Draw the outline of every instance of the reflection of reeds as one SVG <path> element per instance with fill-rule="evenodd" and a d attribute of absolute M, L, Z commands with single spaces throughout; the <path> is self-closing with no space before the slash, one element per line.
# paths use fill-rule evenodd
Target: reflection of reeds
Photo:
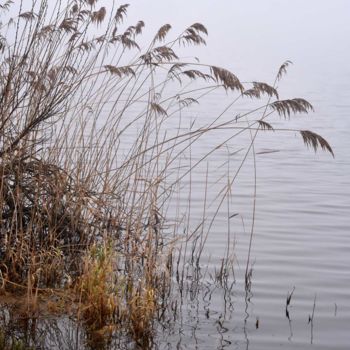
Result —
<path fill-rule="evenodd" d="M 280 100 L 276 88 L 260 82 L 242 84 L 236 75 L 225 69 L 193 62 L 181 62 L 174 50 L 177 44 L 195 45 L 204 44 L 207 31 L 203 25 L 195 23 L 168 44 L 164 42 L 171 28 L 168 24 L 159 29 L 149 47 L 142 53 L 136 41 L 144 26 L 143 21 L 120 30 L 128 6 L 123 5 L 113 14 L 103 7 L 98 9 L 95 1 L 76 0 L 72 6 L 49 8 L 46 1 L 23 4 L 17 10 L 9 0 L 1 5 L 2 24 L 0 34 L 0 222 L 0 266 L 2 289 L 20 294 L 27 293 L 28 311 L 31 316 L 38 306 L 38 295 L 44 291 L 65 290 L 70 299 L 76 302 L 76 314 L 90 328 L 108 330 L 123 326 L 139 342 L 146 344 L 152 330 L 153 323 L 171 303 L 167 300 L 172 287 L 172 274 L 182 272 L 181 285 L 183 285 L 188 240 L 195 240 L 191 261 L 198 265 L 208 235 L 203 226 L 207 221 L 211 227 L 214 219 L 203 218 L 202 226 L 192 234 L 188 232 L 184 249 L 175 250 L 179 242 L 179 234 L 171 235 L 164 227 L 166 203 L 179 182 L 219 147 L 209 152 L 169 185 L 167 181 L 170 170 L 195 141 L 209 133 L 231 128 L 238 133 L 231 136 L 226 141 L 247 130 L 275 130 L 265 119 L 272 113 L 287 117 L 296 112 L 309 112 L 313 107 L 304 99 Z M 254 110 L 222 122 L 221 113 L 211 124 L 195 128 L 192 124 L 190 131 L 166 130 L 167 122 L 195 104 L 208 93 L 220 88 L 234 94 L 236 99 L 269 97 L 269 102 Z M 304 142 L 316 149 L 320 147 L 333 153 L 328 142 L 311 131 L 301 131 Z M 221 284 L 226 284 L 232 260 L 228 255 L 215 277 Z M 222 192 L 216 215 L 230 192 L 235 175 Z M 259 110 L 265 111 L 262 117 L 250 120 L 246 126 L 238 123 Z M 175 92 L 179 82 L 197 82 L 194 88 L 182 88 Z M 8 11 L 18 11 L 17 16 L 7 21 Z M 286 69 L 287 61 L 280 69 L 279 79 Z M 174 272 L 173 257 L 179 262 Z M 270 103 L 271 97 L 278 100 Z"/>

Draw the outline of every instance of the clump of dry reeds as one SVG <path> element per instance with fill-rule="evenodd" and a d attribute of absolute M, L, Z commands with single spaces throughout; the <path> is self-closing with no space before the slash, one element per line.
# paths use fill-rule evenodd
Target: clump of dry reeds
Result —
<path fill-rule="evenodd" d="M 245 131 L 274 129 L 265 119 L 274 112 L 286 118 L 296 112 L 308 113 L 313 107 L 303 99 L 280 100 L 276 87 L 260 82 L 242 84 L 236 75 L 223 68 L 191 62 L 182 62 L 175 52 L 176 45 L 199 45 L 205 43 L 206 28 L 200 23 L 193 24 L 175 39 L 165 42 L 172 27 L 168 24 L 162 26 L 147 49 L 142 51 L 136 41 L 144 27 L 143 20 L 129 27 L 122 27 L 128 5 L 121 5 L 114 13 L 90 0 L 75 0 L 66 5 L 58 2 L 51 8 L 48 1 L 19 2 L 16 6 L 9 0 L 1 3 L 0 54 L 0 259 L 1 283 L 3 290 L 18 292 L 25 290 L 28 294 L 49 288 L 65 288 L 77 294 L 78 316 L 88 327 L 97 328 L 124 325 L 138 342 L 144 343 L 152 332 L 153 322 L 164 314 L 172 282 L 174 249 L 179 238 L 164 227 L 167 200 L 183 175 L 167 183 L 172 168 L 192 143 L 208 133 L 231 128 L 239 133 Z M 172 133 L 166 130 L 167 122 L 195 104 L 209 92 L 221 88 L 235 95 L 234 101 L 246 97 L 258 99 L 267 96 L 268 102 L 256 110 L 223 122 L 220 115 L 210 124 L 182 132 L 178 130 Z M 311 131 L 301 131 L 304 142 L 316 150 L 319 146 L 333 153 L 326 140 Z M 190 235 L 199 245 L 191 253 L 199 259 L 206 241 L 205 232 L 201 230 L 202 239 L 195 235 Z M 264 113 L 244 126 L 236 123 L 258 110 Z M 174 93 L 180 82 L 200 84 L 191 89 L 181 88 Z M 184 261 L 187 250 L 181 248 L 177 262 Z M 279 69 L 277 80 L 284 74 L 289 61 Z M 176 274 L 180 276 L 178 263 Z"/>

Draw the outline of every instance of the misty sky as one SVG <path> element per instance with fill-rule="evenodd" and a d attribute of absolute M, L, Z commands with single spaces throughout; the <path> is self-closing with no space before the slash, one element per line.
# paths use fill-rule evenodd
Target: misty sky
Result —
<path fill-rule="evenodd" d="M 209 30 L 208 46 L 194 51 L 200 57 L 202 61 L 225 66 L 231 69 L 240 71 L 252 78 L 258 74 L 261 79 L 268 78 L 284 60 L 289 59 L 293 61 L 297 71 L 305 73 L 309 71 L 311 75 L 316 75 L 324 69 L 331 74 L 350 74 L 350 0 L 222 0 L 218 1 L 206 0 L 178 0 L 174 1 L 158 0 L 130 0 L 128 19 L 132 22 L 142 18 L 146 23 L 146 36 L 154 31 L 165 22 L 172 24 L 174 34 L 179 32 L 185 27 L 195 22 L 202 22 Z"/>

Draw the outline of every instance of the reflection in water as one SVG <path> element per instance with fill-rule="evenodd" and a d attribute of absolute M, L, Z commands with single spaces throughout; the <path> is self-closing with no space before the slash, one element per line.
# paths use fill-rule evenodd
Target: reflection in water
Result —
<path fill-rule="evenodd" d="M 68 318 L 64 317 L 60 318 L 51 317 L 47 319 L 43 318 L 29 318 L 22 315 L 18 314 L 16 308 L 9 306 L 3 306 L 1 310 L 1 346 L 5 349 L 14 349 L 17 345 L 18 348 L 53 349 L 77 349 L 79 334 L 79 327 Z"/>
<path fill-rule="evenodd" d="M 295 285 L 290 293 L 289 292 L 287 293 L 286 304 L 285 310 L 286 318 L 288 319 L 290 334 L 288 338 L 289 341 L 291 341 L 293 336 L 292 325 L 292 321 L 290 315 L 289 308 L 292 298 L 293 295 L 295 290 Z"/>
<path fill-rule="evenodd" d="M 254 341 L 259 334 L 269 322 L 266 316 L 257 314 L 254 310 L 256 298 L 252 289 L 245 289 L 243 294 L 239 293 L 243 284 L 233 283 L 232 275 L 223 286 L 218 279 L 209 279 L 197 284 L 195 288 L 189 277 L 185 279 L 182 292 L 182 298 L 175 298 L 169 306 L 167 313 L 156 326 L 155 335 L 148 344 L 139 344 L 132 342 L 125 333 L 116 331 L 108 338 L 104 334 L 90 333 L 88 328 L 78 322 L 67 317 L 28 318 L 22 317 L 16 312 L 15 308 L 3 307 L 1 311 L 1 335 L 7 340 L 7 344 L 11 344 L 15 340 L 27 348 L 46 349 L 66 349 L 70 350 L 89 349 L 123 349 L 127 350 L 156 349 L 180 350 L 185 349 L 232 349 L 243 350 L 256 349 Z M 288 292 L 284 316 L 288 322 L 289 333 L 287 338 L 292 350 L 294 336 L 292 319 L 290 309 L 293 301 L 293 308 L 297 307 L 296 302 L 293 298 L 294 287 L 292 292 Z M 309 318 L 310 329 L 309 338 L 310 345 L 315 344 L 314 331 L 314 322 L 316 306 L 316 295 Z M 271 342 L 271 338 L 266 344 L 262 343 L 262 348 L 268 348 L 267 344 Z M 283 309 L 282 302 L 279 309 Z M 304 319 L 308 316 L 304 312 Z M 180 295 L 180 291 L 176 292 Z"/>
<path fill-rule="evenodd" d="M 309 315 L 309 322 L 308 322 L 310 325 L 310 343 L 313 344 L 314 336 L 314 315 L 316 307 L 316 293 L 314 299 L 313 307 L 311 315 Z"/>

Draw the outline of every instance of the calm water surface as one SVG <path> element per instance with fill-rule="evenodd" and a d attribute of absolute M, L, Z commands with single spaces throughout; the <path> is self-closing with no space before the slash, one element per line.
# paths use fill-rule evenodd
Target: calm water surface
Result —
<path fill-rule="evenodd" d="M 346 1 L 224 1 L 219 4 L 210 1 L 192 2 L 177 1 L 170 4 L 158 1 L 153 2 L 160 13 L 155 24 L 151 21 L 151 28 L 167 22 L 176 23 L 177 28 L 196 21 L 205 22 L 210 32 L 208 49 L 200 49 L 201 60 L 228 67 L 244 80 L 252 79 L 273 82 L 275 71 L 286 58 L 295 62 L 280 86 L 281 98 L 304 97 L 314 105 L 316 112 L 308 116 L 298 116 L 289 121 L 275 119 L 274 126 L 313 130 L 326 138 L 331 144 L 335 154 L 335 160 L 328 154 L 306 149 L 297 133 L 260 133 L 256 142 L 257 182 L 256 217 L 252 252 L 253 274 L 250 293 L 244 293 L 244 275 L 252 213 L 254 184 L 253 159 L 249 157 L 234 186 L 230 198 L 230 211 L 238 214 L 230 220 L 231 242 L 235 243 L 234 251 L 236 255 L 235 273 L 236 283 L 230 292 L 211 286 L 204 287 L 198 298 L 189 301 L 183 308 L 183 322 L 170 334 L 162 334 L 159 340 L 161 348 L 182 349 L 349 349 L 350 343 L 350 125 L 350 3 Z M 210 259 L 211 266 L 215 266 L 225 254 L 228 229 L 226 203 L 223 212 L 219 214 L 211 230 L 205 258 Z M 218 180 L 222 164 L 229 162 L 228 169 L 234 173 L 239 156 L 229 156 L 229 151 L 222 149 L 207 161 L 210 172 L 209 192 L 213 199 L 228 179 Z M 191 221 L 195 224 L 202 216 L 202 206 L 205 166 L 197 170 L 192 185 Z M 205 111 L 200 114 L 201 121 L 210 122 L 224 101 L 217 95 L 208 98 Z M 192 151 L 194 160 L 207 148 L 220 143 L 216 138 L 200 142 Z M 145 1 L 133 1 L 132 5 L 136 14 L 141 7 L 147 24 L 153 16 L 147 9 Z M 285 313 L 286 295 L 295 288 L 289 308 L 289 319 Z M 228 145 L 233 152 L 239 148 L 238 139 Z M 182 198 L 186 209 L 186 197 Z M 313 322 L 308 321 L 313 314 Z"/>

